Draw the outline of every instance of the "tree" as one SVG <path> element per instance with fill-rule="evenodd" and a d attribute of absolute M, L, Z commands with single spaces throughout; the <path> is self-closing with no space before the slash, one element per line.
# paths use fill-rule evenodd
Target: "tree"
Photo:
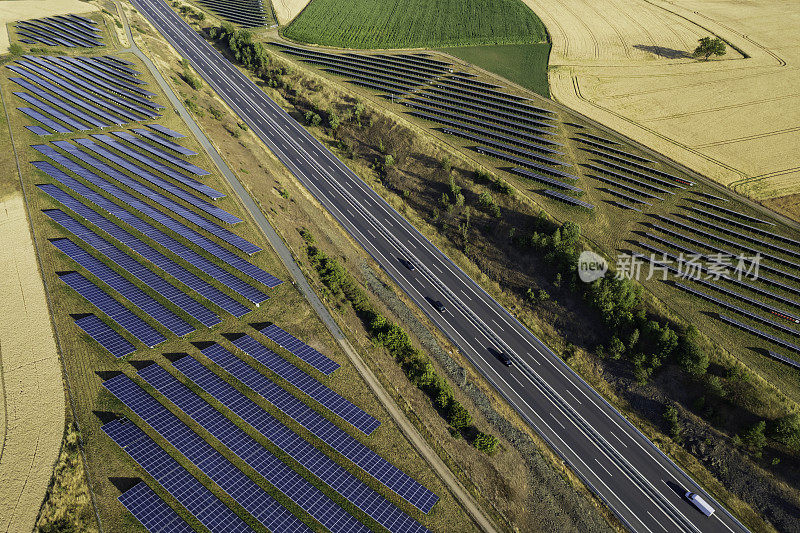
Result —
<path fill-rule="evenodd" d="M 774 439 L 793 450 L 800 450 L 800 413 L 793 413 L 780 418 L 776 421 L 775 425 L 771 432 Z"/>
<path fill-rule="evenodd" d="M 693 53 L 693 57 L 698 58 L 703 58 L 703 60 L 708 60 L 711 55 L 722 56 L 726 54 L 726 44 L 721 38 L 717 37 L 712 39 L 711 37 L 704 37 L 699 40 L 699 44 Z"/>
<path fill-rule="evenodd" d="M 472 444 L 476 447 L 475 448 L 486 453 L 490 455 L 496 451 L 498 440 L 495 436 L 481 432 L 479 432 Z"/>
<path fill-rule="evenodd" d="M 762 451 L 766 444 L 766 439 L 765 432 L 766 424 L 764 420 L 761 420 L 754 425 L 749 429 L 745 433 L 742 437 L 742 441 L 753 454 L 757 457 L 761 457 Z"/>
<path fill-rule="evenodd" d="M 699 332 L 694 326 L 690 326 L 682 337 L 679 350 L 677 355 L 678 363 L 684 371 L 695 377 L 699 377 L 705 374 L 709 365 L 709 357 L 705 350 L 698 343 Z"/>
<path fill-rule="evenodd" d="M 471 416 L 468 410 L 455 400 L 451 400 L 448 412 L 448 421 L 454 429 L 462 429 L 468 427 L 472 422 Z"/>

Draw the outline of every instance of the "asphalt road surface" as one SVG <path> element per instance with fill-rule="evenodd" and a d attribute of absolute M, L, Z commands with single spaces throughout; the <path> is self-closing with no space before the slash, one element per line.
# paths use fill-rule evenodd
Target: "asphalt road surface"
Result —
<path fill-rule="evenodd" d="M 748 531 L 532 334 L 311 135 L 160 0 L 133 0 L 134 5 L 159 31 L 320 202 L 411 297 L 521 415 L 632 531 L 653 533 L 682 531 L 699 532 Z M 717 511 L 707 518 L 682 496 L 688 489 L 701 494 Z M 515 364 L 507 368 L 496 355 L 500 352 L 510 355 Z M 434 302 L 443 302 L 446 311 L 437 311 Z M 414 263 L 415 270 L 405 267 L 401 259 Z"/>

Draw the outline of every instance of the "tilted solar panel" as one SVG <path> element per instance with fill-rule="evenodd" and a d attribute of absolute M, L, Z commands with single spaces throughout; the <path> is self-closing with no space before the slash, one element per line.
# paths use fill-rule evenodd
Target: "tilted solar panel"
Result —
<path fill-rule="evenodd" d="M 197 155 L 197 152 L 170 141 L 145 129 L 137 128 L 130 131 L 160 145 L 161 146 L 187 156 Z"/>
<path fill-rule="evenodd" d="M 179 167 L 195 175 L 201 176 L 210 175 L 210 172 L 184 160 L 178 157 L 168 153 L 154 146 L 139 139 L 125 131 L 118 131 L 113 134 L 127 141 L 136 147 L 142 149 Z"/>
<path fill-rule="evenodd" d="M 179 515 L 162 500 L 156 494 L 145 482 L 141 481 L 121 495 L 118 499 L 135 518 L 151 533 L 193 533 L 194 531 Z"/>
<path fill-rule="evenodd" d="M 341 366 L 323 354 L 303 342 L 274 324 L 269 324 L 258 330 L 264 335 L 275 343 L 307 363 L 324 374 L 329 375 Z"/>
<path fill-rule="evenodd" d="M 148 127 L 171 138 L 182 138 L 186 136 L 174 131 L 166 127 L 159 124 L 147 124 Z"/>
<path fill-rule="evenodd" d="M 31 118 L 40 122 L 58 133 L 71 133 L 70 129 L 51 119 L 39 112 L 31 108 L 23 107 L 16 108 Z"/>
<path fill-rule="evenodd" d="M 105 349 L 114 356 L 119 358 L 134 352 L 136 347 L 96 316 L 91 314 L 79 318 L 74 321 L 76 325 L 80 328 Z"/>

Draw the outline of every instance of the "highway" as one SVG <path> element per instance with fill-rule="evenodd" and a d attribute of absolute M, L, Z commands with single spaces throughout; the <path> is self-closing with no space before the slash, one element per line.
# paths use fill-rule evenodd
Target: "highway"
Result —
<path fill-rule="evenodd" d="M 160 0 L 133 0 L 133 4 L 195 69 L 311 193 L 405 291 L 519 413 L 533 427 L 630 530 L 640 532 L 706 531 L 735 532 L 748 530 L 718 504 L 531 333 L 310 134 Z M 701 494 L 717 511 L 708 519 L 682 496 L 687 489 Z M 496 355 L 497 350 L 511 355 L 515 365 L 506 368 Z M 447 309 L 443 314 L 435 310 L 431 302 L 442 301 Z M 409 260 L 417 267 L 412 272 L 399 259 Z"/>

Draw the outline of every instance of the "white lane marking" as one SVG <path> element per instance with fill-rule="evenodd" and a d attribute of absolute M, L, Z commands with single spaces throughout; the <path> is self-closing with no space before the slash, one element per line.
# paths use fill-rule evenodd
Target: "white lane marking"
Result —
<path fill-rule="evenodd" d="M 498 322 L 493 319 L 490 320 L 502 331 L 505 332 L 505 330 Z"/>
<path fill-rule="evenodd" d="M 459 289 L 462 294 L 468 299 L 471 301 L 472 299 L 461 289 Z"/>
<path fill-rule="evenodd" d="M 618 436 L 612 431 L 609 433 L 616 438 L 623 446 L 627 448 L 627 444 Z"/>
<path fill-rule="evenodd" d="M 556 422 L 561 428 L 566 430 L 565 426 L 552 414 L 552 412 L 551 411 L 550 415 Z"/>
<path fill-rule="evenodd" d="M 647 512 L 647 513 L 653 520 L 655 522 L 666 532 L 668 532 L 668 529 L 660 522 L 648 511 Z"/>
<path fill-rule="evenodd" d="M 614 477 L 613 476 L 605 466 L 596 458 L 595 459 L 595 460 L 599 466 L 600 465 L 606 472 L 610 477 Z"/>

